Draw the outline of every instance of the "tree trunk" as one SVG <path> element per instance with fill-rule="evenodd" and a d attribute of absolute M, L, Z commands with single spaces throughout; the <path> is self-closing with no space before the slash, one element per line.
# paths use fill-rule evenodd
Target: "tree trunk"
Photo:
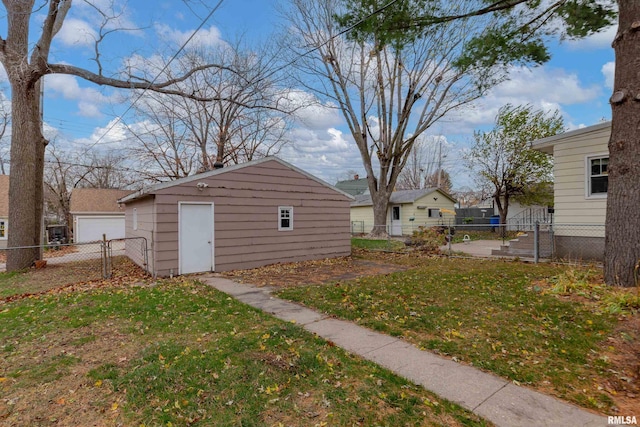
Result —
<path fill-rule="evenodd" d="M 43 185 L 44 155 L 46 143 L 41 131 L 40 100 L 40 85 L 32 83 L 27 79 L 15 79 L 11 80 L 12 94 L 12 119 L 11 162 L 9 196 L 9 215 L 8 248 L 29 246 L 32 248 L 7 251 L 7 272 L 28 268 L 41 257 L 41 231 L 43 207 Z"/>
<path fill-rule="evenodd" d="M 618 33 L 613 43 L 616 56 L 614 94 L 611 99 L 612 113 L 612 129 L 609 144 L 608 187 L 607 200 L 605 246 L 605 282 L 610 285 L 630 287 L 636 285 L 636 278 L 640 271 L 635 270 L 640 260 L 640 221 L 636 218 L 640 204 L 640 29 L 638 25 L 640 21 L 640 3 L 636 0 L 618 0 L 619 10 L 619 24 Z"/>
<path fill-rule="evenodd" d="M 390 195 L 383 194 L 379 191 L 372 195 L 372 198 L 374 218 L 374 225 L 370 233 L 370 237 L 388 237 L 387 224 L 389 200 Z"/>

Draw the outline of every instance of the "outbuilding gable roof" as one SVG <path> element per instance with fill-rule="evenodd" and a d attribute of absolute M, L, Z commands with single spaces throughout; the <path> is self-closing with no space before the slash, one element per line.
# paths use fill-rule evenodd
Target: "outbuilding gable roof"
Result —
<path fill-rule="evenodd" d="M 72 214 L 83 213 L 124 213 L 124 209 L 118 204 L 118 200 L 132 193 L 132 190 L 108 189 L 82 188 L 77 188 L 72 190 L 70 205 L 70 211 Z"/>
<path fill-rule="evenodd" d="M 337 188 L 354 196 L 365 194 L 368 190 L 368 182 L 366 178 L 361 178 L 359 179 L 345 180 L 337 182 L 336 187 Z"/>
<path fill-rule="evenodd" d="M 390 201 L 391 204 L 408 204 L 413 203 L 419 199 L 432 193 L 437 192 L 446 197 L 454 203 L 456 203 L 456 200 L 448 194 L 440 189 L 436 188 L 426 188 L 428 189 L 408 190 L 403 190 L 395 191 L 391 194 Z M 360 195 L 362 196 L 357 196 L 355 201 L 351 203 L 351 207 L 366 206 L 373 206 L 371 195 Z"/>
<path fill-rule="evenodd" d="M 353 200 L 353 196 L 343 191 L 315 176 L 275 156 L 269 156 L 260 159 L 216 169 L 164 183 L 158 184 L 134 193 L 120 199 L 119 203 L 125 203 L 154 194 L 160 190 L 187 183 L 213 177 L 245 168 L 262 164 L 267 162 L 274 161 L 305 176 L 310 179 L 339 193 Z"/>
<path fill-rule="evenodd" d="M 0 217 L 4 217 L 4 218 L 8 217 L 9 205 L 9 175 L 0 175 Z"/>

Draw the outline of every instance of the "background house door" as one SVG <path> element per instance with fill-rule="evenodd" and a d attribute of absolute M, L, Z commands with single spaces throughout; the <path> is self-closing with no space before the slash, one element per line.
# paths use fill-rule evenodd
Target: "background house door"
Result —
<path fill-rule="evenodd" d="M 394 236 L 398 236 L 402 235 L 401 209 L 401 205 L 395 205 L 391 207 L 391 215 L 390 234 Z"/>
<path fill-rule="evenodd" d="M 213 241 L 214 235 L 214 216 L 212 203 L 179 203 L 179 273 L 183 274 L 199 272 L 214 271 L 214 266 Z"/>

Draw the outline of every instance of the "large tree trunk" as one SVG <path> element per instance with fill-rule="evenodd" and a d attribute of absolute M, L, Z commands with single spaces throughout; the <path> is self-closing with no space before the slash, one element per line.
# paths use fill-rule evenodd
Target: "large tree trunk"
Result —
<path fill-rule="evenodd" d="M 7 272 L 30 267 L 41 255 L 41 231 L 43 207 L 43 183 L 44 155 L 46 143 L 41 131 L 40 96 L 39 84 L 31 82 L 27 77 L 23 79 L 11 79 L 12 93 L 12 121 L 11 162 L 9 196 L 9 217 L 8 248 L 30 246 L 31 248 L 8 250 L 7 255 Z"/>
<path fill-rule="evenodd" d="M 636 0 L 618 0 L 619 10 L 619 24 L 618 33 L 613 44 L 616 56 L 614 93 L 611 99 L 612 111 L 612 129 L 609 144 L 609 178 L 607 200 L 605 248 L 605 282 L 610 285 L 630 287 L 636 284 L 635 275 L 640 273 L 634 270 L 640 261 L 640 222 L 637 218 L 640 201 L 640 31 L 638 24 L 640 20 L 640 3 Z"/>
<path fill-rule="evenodd" d="M 379 192 L 374 196 L 372 193 L 372 198 L 374 218 L 374 225 L 370 233 L 370 237 L 388 237 L 387 224 L 388 213 L 389 197 L 388 195 L 381 194 Z"/>

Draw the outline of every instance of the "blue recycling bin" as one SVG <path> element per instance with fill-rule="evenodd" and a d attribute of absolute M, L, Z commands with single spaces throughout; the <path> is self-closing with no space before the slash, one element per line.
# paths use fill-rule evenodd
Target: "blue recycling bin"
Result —
<path fill-rule="evenodd" d="M 490 218 L 491 231 L 494 232 L 495 232 L 495 228 L 500 225 L 500 216 L 498 215 L 492 215 Z"/>

